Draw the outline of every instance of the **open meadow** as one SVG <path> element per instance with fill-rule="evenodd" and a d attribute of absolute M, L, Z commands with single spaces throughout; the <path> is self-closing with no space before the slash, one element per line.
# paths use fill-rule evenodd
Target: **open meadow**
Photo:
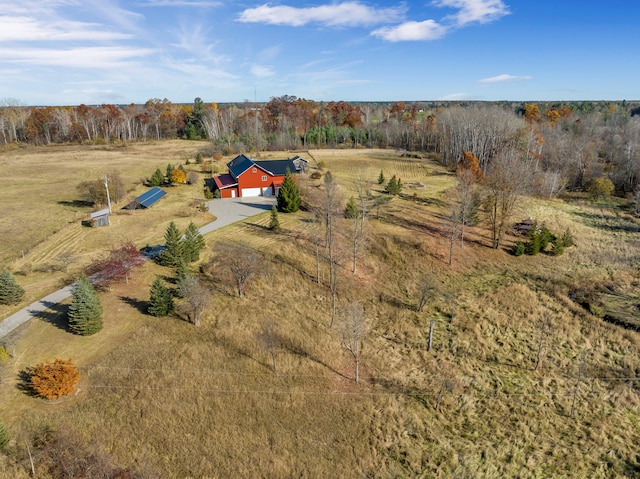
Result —
<path fill-rule="evenodd" d="M 185 304 L 171 317 L 155 318 L 146 314 L 150 285 L 159 274 L 172 286 L 173 270 L 148 261 L 128 281 L 98 293 L 104 309 L 104 330 L 86 338 L 66 331 L 63 305 L 32 321 L 3 342 L 11 356 L 1 367 L 0 416 L 13 438 L 6 455 L 0 455 L 0 478 L 31 478 L 31 462 L 39 478 L 49 478 L 53 431 L 64 431 L 58 447 L 73 450 L 72 463 L 100 456 L 112 467 L 142 478 L 306 477 L 311 478 L 639 477 L 640 428 L 640 333 L 633 329 L 637 299 L 640 227 L 621 205 L 597 206 L 577 197 L 556 200 L 522 199 L 514 219 L 536 218 L 558 234 L 570 228 L 576 244 L 561 255 L 514 256 L 508 251 L 516 238 L 509 234 L 504 249 L 493 250 L 484 218 L 467 232 L 464 247 L 457 244 L 449 266 L 449 201 L 446 191 L 456 184 L 455 176 L 428 158 L 403 156 L 392 150 L 315 150 L 301 153 L 321 179 L 298 181 L 304 194 L 314 195 L 328 171 L 340 186 L 343 205 L 363 181 L 375 195 L 383 195 L 377 179 L 382 169 L 387 179 L 396 174 L 405 186 L 401 194 L 371 212 L 356 274 L 352 273 L 348 242 L 348 221 L 340 220 L 345 237 L 337 280 L 338 316 L 343 316 L 348 302 L 361 303 L 369 328 L 363 343 L 359 383 L 354 382 L 354 360 L 344 348 L 338 325 L 332 326 L 327 266 L 318 268 L 314 240 L 318 227 L 310 210 L 280 216 L 281 230 L 270 232 L 268 212 L 206 235 L 207 249 L 193 271 L 203 270 L 221 242 L 242 242 L 259 252 L 260 267 L 242 299 L 214 273 L 203 276 L 213 295 L 199 327 L 190 324 Z M 9 177 L 0 192 L 2 260 L 27 290 L 27 303 L 68 280 L 101 251 L 128 239 L 140 246 L 161 243 L 168 222 L 203 224 L 213 219 L 197 212 L 193 202 L 202 198 L 201 185 L 170 187 L 168 197 L 148 210 L 113 214 L 111 227 L 90 229 L 79 225 L 90 209 L 77 205 L 76 183 L 117 167 L 134 195 L 144 190 L 139 181 L 169 163 L 183 163 L 207 143 L 171 141 L 118 147 L 71 146 L 4 151 L 0 159 Z M 53 357 L 72 358 L 82 373 L 76 394 L 53 402 L 33 397 L 20 388 L 20 373 L 34 364 Z M 424 273 L 431 273 L 434 285 L 422 312 L 417 306 Z M 430 321 L 434 328 L 432 349 L 428 351 Z M 265 153 L 260 158 L 281 158 L 287 154 Z M 0 307 L 4 317 L 15 308 Z"/>

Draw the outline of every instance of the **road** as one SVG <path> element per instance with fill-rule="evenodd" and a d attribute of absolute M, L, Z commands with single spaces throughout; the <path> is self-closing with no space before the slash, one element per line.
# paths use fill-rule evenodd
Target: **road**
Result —
<path fill-rule="evenodd" d="M 276 202 L 276 197 L 250 197 L 246 198 L 215 199 L 207 202 L 208 210 L 218 219 L 198 229 L 203 235 L 271 209 Z M 48 309 L 70 297 L 72 293 L 72 285 L 69 285 L 33 303 L 4 319 L 0 324 L 0 339 L 6 336 L 33 317 L 37 316 Z"/>

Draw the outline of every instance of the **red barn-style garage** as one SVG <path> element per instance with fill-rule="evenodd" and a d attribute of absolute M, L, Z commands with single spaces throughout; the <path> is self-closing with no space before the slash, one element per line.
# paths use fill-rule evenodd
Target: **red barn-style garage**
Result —
<path fill-rule="evenodd" d="M 307 160 L 297 156 L 293 158 L 282 160 L 274 160 L 256 161 L 242 153 L 227 164 L 229 173 L 214 177 L 215 189 L 219 191 L 219 197 L 224 198 L 262 196 L 272 196 L 277 195 L 288 169 L 292 174 L 299 173 L 307 172 Z"/>

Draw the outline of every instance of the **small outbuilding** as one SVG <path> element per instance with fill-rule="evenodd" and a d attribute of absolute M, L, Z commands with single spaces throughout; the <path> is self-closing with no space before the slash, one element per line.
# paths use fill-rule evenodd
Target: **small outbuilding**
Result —
<path fill-rule="evenodd" d="M 109 208 L 90 213 L 90 222 L 91 226 L 110 226 L 109 215 L 110 213 Z"/>
<path fill-rule="evenodd" d="M 158 187 L 154 187 L 149 190 L 138 197 L 124 207 L 124 209 L 137 209 L 148 208 L 154 204 L 166 195 L 165 191 Z"/>

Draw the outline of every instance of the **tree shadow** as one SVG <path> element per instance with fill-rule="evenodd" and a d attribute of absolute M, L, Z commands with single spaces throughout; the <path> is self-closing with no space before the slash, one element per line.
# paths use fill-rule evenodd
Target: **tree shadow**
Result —
<path fill-rule="evenodd" d="M 45 311 L 37 310 L 28 310 L 29 314 L 45 321 L 67 332 L 70 332 L 67 317 L 69 306 L 49 301 L 43 300 L 39 302 L 47 308 Z"/>
<path fill-rule="evenodd" d="M 301 357 L 305 359 L 308 359 L 324 367 L 332 372 L 337 375 L 345 379 L 353 380 L 353 378 L 339 371 L 319 358 L 311 354 L 300 346 L 292 343 L 290 339 L 282 337 L 281 342 L 283 349 Z"/>
<path fill-rule="evenodd" d="M 33 397 L 39 397 L 39 394 L 33 389 L 32 385 L 31 380 L 33 373 L 32 368 L 29 367 L 23 370 L 18 373 L 18 381 L 16 384 L 16 388 L 28 396 Z"/>
<path fill-rule="evenodd" d="M 119 296 L 119 299 L 143 314 L 147 314 L 148 302 L 146 301 L 142 301 L 135 298 L 130 297 L 126 296 Z"/>
<path fill-rule="evenodd" d="M 217 342 L 229 351 L 240 356 L 248 359 L 257 363 L 270 371 L 274 371 L 272 365 L 262 360 L 258 359 L 249 351 L 237 343 L 231 338 L 225 336 L 216 340 Z"/>
<path fill-rule="evenodd" d="M 94 203 L 90 201 L 76 199 L 74 200 L 69 201 L 61 200 L 56 203 L 63 206 L 67 206 L 77 208 L 82 208 L 93 207 Z"/>

